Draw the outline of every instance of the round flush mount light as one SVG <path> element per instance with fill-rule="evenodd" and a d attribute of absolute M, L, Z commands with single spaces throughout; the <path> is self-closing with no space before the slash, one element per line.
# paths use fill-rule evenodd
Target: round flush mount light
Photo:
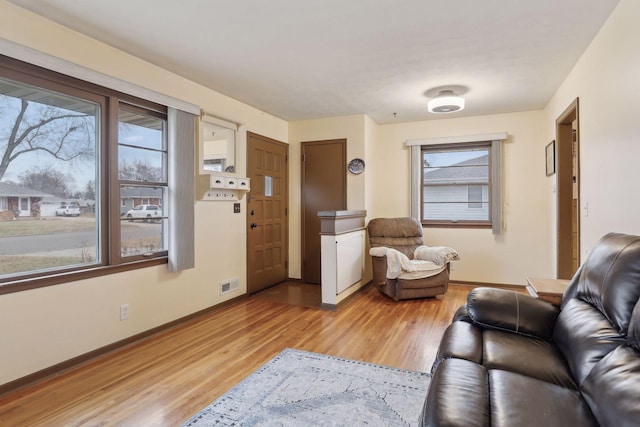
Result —
<path fill-rule="evenodd" d="M 441 90 L 439 94 L 428 102 L 427 106 L 430 113 L 450 113 L 462 110 L 465 106 L 465 99 L 450 90 Z"/>

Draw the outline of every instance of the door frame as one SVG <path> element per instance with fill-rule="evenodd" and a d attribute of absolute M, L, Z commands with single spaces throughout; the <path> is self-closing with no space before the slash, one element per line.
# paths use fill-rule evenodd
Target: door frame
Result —
<path fill-rule="evenodd" d="M 304 164 L 305 160 L 305 147 L 311 145 L 333 144 L 340 143 L 342 146 L 342 153 L 343 159 L 347 159 L 347 138 L 339 138 L 337 139 L 311 141 L 305 141 L 300 143 L 300 172 L 301 180 L 300 184 L 301 190 L 301 204 L 300 208 L 301 214 L 301 275 L 303 282 L 305 278 L 305 268 L 306 252 L 305 248 L 306 236 L 305 228 L 306 218 L 306 209 L 305 172 L 305 168 Z M 346 163 L 343 167 L 343 177 L 342 181 L 343 193 L 343 205 L 346 210 L 347 204 L 347 186 Z"/>
<path fill-rule="evenodd" d="M 556 120 L 556 231 L 557 279 L 570 279 L 575 272 L 576 267 L 573 263 L 574 250 L 572 237 L 574 221 L 577 229 L 577 246 L 575 255 L 579 266 L 581 257 L 580 242 L 580 154 L 579 98 L 576 98 Z M 573 145 L 573 124 L 575 120 L 576 144 L 576 173 L 575 178 L 572 171 Z M 576 184 L 576 211 L 574 214 L 572 205 L 573 197 L 573 187 L 574 177 Z"/>

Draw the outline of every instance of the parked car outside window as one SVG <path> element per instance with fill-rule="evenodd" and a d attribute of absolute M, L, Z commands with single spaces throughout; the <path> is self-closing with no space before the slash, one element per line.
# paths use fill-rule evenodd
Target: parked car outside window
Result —
<path fill-rule="evenodd" d="M 162 215 L 161 208 L 157 205 L 137 205 L 132 209 L 128 211 L 126 215 L 127 219 L 131 221 L 135 219 L 145 219 L 145 221 L 158 220 L 160 219 Z"/>
<path fill-rule="evenodd" d="M 62 204 L 61 206 L 56 209 L 55 214 L 57 216 L 79 216 L 81 212 L 79 206 L 74 204 Z"/>

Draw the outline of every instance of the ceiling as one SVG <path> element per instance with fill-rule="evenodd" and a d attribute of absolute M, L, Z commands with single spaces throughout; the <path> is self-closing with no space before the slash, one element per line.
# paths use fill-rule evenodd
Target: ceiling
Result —
<path fill-rule="evenodd" d="M 543 109 L 620 0 L 240 0 L 136 0 L 132 1 L 90 0 L 9 0 L 14 3 L 59 23 L 238 100 L 289 121 L 365 113 L 379 123 L 401 122 Z M 439 89 L 454 86 L 466 99 L 466 110 L 446 115 L 427 113 L 426 103 Z"/>

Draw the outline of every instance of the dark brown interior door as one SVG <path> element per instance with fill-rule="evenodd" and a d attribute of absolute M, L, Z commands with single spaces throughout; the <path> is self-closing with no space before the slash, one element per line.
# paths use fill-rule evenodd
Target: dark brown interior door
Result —
<path fill-rule="evenodd" d="M 247 137 L 247 175 L 250 179 L 250 191 L 247 196 L 247 293 L 254 293 L 288 279 L 288 220 L 287 216 L 288 196 L 288 167 L 287 163 L 288 145 L 281 142 L 248 132 Z"/>
<path fill-rule="evenodd" d="M 306 142 L 301 143 L 302 159 L 301 175 L 302 185 L 302 278 L 305 283 L 321 284 L 321 265 L 320 222 L 317 213 L 321 211 L 346 209 L 346 139 Z"/>

